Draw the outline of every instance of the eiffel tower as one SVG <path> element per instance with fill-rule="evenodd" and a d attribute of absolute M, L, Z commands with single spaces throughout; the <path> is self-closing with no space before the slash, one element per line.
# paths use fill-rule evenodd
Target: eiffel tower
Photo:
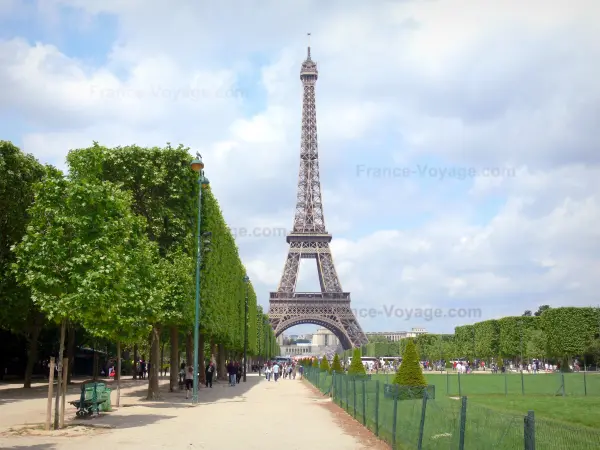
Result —
<path fill-rule="evenodd" d="M 277 292 L 270 292 L 269 319 L 277 337 L 287 329 L 300 324 L 315 324 L 328 329 L 338 338 L 344 350 L 361 346 L 367 343 L 367 339 L 350 307 L 350 293 L 343 291 L 334 264 L 329 244 L 333 238 L 326 230 L 323 211 L 319 171 L 315 93 L 315 86 L 318 76 L 317 65 L 311 58 L 311 50 L 309 42 L 306 60 L 302 63 L 300 76 L 303 86 L 302 126 L 299 175 L 296 208 L 293 230 L 286 238 L 289 249 L 282 276 Z M 316 260 L 321 292 L 307 293 L 295 292 L 301 258 L 310 258 Z"/>

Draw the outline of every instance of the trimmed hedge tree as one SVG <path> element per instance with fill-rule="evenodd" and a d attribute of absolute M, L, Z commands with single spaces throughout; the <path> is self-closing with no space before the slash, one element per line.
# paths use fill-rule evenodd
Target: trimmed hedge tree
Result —
<path fill-rule="evenodd" d="M 419 361 L 416 347 L 412 339 L 407 339 L 406 349 L 404 353 L 402 362 L 393 381 L 393 384 L 410 387 L 425 387 L 428 385 L 422 372 L 422 368 Z"/>
<path fill-rule="evenodd" d="M 331 371 L 334 372 L 338 373 L 342 373 L 343 371 L 339 357 L 340 356 L 336 353 L 332 362 Z"/>
<path fill-rule="evenodd" d="M 350 366 L 348 370 L 348 375 L 366 375 L 365 369 L 361 359 L 361 351 L 358 347 L 353 350 L 353 354 Z"/>
<path fill-rule="evenodd" d="M 326 357 L 324 356 L 321 361 L 320 365 L 320 369 L 324 371 L 331 372 L 331 369 L 328 361 Z"/>

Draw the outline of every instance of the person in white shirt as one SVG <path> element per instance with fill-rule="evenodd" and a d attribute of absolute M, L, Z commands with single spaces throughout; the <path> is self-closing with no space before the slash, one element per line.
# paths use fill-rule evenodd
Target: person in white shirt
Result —
<path fill-rule="evenodd" d="M 274 381 L 277 382 L 279 377 L 279 370 L 280 368 L 278 364 L 276 362 L 273 366 L 273 371 Z"/>
<path fill-rule="evenodd" d="M 265 376 L 268 382 L 269 380 L 270 382 L 272 370 L 270 366 L 267 363 L 265 366 Z"/>

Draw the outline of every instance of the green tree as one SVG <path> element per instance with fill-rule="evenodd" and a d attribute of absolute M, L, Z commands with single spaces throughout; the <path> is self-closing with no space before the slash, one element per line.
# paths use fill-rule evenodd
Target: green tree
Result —
<path fill-rule="evenodd" d="M 600 321 L 599 313 L 597 308 L 587 308 L 566 307 L 546 309 L 541 316 L 542 329 L 545 333 L 547 337 L 548 350 L 551 356 L 561 358 L 561 371 L 568 371 L 571 358 L 578 355 L 583 355 L 588 347 L 592 344 L 598 331 L 598 325 Z"/>
<path fill-rule="evenodd" d="M 313 358 L 312 361 L 311 366 L 314 368 L 318 368 L 319 366 L 318 360 L 317 358 Z"/>
<path fill-rule="evenodd" d="M 136 235 L 137 217 L 131 213 L 131 198 L 109 183 L 92 184 L 68 180 L 58 173 L 52 173 L 35 186 L 35 202 L 29 210 L 30 222 L 25 236 L 15 249 L 17 261 L 14 270 L 20 281 L 31 290 L 33 301 L 48 318 L 61 325 L 58 365 L 58 387 L 62 384 L 62 359 L 67 320 L 91 327 L 95 321 L 102 321 L 102 314 L 114 306 L 115 299 L 122 294 L 124 285 L 128 282 L 128 246 Z M 57 389 L 55 427 L 58 427 L 58 397 L 61 389 Z"/>
<path fill-rule="evenodd" d="M 331 368 L 327 359 L 324 355 L 320 363 L 320 369 L 324 371 L 331 372 Z"/>
<path fill-rule="evenodd" d="M 550 309 L 552 308 L 548 305 L 541 305 L 538 309 L 534 314 L 534 316 L 540 317 L 543 313 L 545 311 Z"/>
<path fill-rule="evenodd" d="M 34 184 L 40 181 L 45 173 L 44 167 L 32 156 L 23 153 L 9 141 L 0 141 L 0 304 L 0 327 L 25 338 L 28 344 L 28 356 L 24 384 L 25 388 L 31 388 L 31 378 L 34 365 L 38 358 L 38 339 L 45 320 L 44 316 L 32 300 L 30 290 L 25 286 L 18 284 L 15 275 L 10 269 L 15 260 L 11 247 L 19 243 L 25 234 L 29 218 L 28 209 L 34 201 Z"/>
<path fill-rule="evenodd" d="M 540 359 L 544 358 L 547 354 L 547 339 L 546 335 L 542 330 L 530 329 L 527 333 L 526 339 L 525 352 L 525 357 L 532 359 Z"/>
<path fill-rule="evenodd" d="M 339 373 L 343 373 L 343 369 L 340 362 L 339 355 L 336 353 L 334 356 L 332 363 L 331 370 L 332 372 Z"/>
<path fill-rule="evenodd" d="M 366 375 L 366 371 L 361 359 L 361 352 L 359 348 L 354 348 L 351 363 L 348 369 L 348 375 Z"/>
<path fill-rule="evenodd" d="M 412 387 L 424 387 L 428 385 L 423 374 L 422 369 L 417 352 L 416 347 L 412 339 L 408 339 L 408 340 L 401 364 L 394 379 L 393 383 L 398 385 Z"/>

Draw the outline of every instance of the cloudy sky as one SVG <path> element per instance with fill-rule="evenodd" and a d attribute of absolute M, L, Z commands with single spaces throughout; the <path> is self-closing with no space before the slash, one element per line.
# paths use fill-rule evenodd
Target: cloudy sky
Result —
<path fill-rule="evenodd" d="M 597 141 L 600 118 L 600 3 L 596 0 L 539 0 L 305 1 L 91 0 L 0 0 L 0 134 L 45 162 L 64 168 L 67 150 L 91 145 L 94 140 L 108 146 L 184 144 L 203 154 L 207 173 L 227 220 L 238 237 L 239 249 L 264 306 L 268 305 L 268 292 L 277 288 L 287 250 L 284 234 L 292 226 L 298 171 L 302 90 L 298 71 L 306 54 L 307 32 L 312 33 L 312 56 L 318 62 L 317 107 L 324 209 L 339 277 L 355 308 L 365 331 L 394 331 L 420 327 L 448 333 L 456 325 L 534 310 L 540 305 L 598 305 L 600 286 L 600 153 Z M 298 291 L 318 290 L 314 260 L 302 263 Z M 438 319 L 415 318 L 415 308 L 441 308 Z M 300 326 L 288 332 L 309 330 Z"/>

